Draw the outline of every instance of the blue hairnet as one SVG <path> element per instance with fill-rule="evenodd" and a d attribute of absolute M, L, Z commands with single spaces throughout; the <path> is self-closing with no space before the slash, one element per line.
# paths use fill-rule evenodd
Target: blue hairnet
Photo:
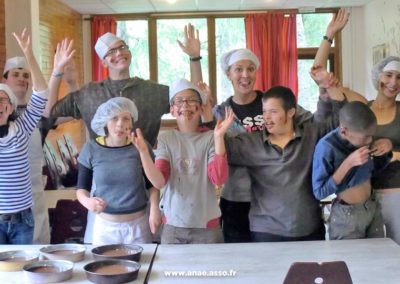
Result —
<path fill-rule="evenodd" d="M 108 121 L 117 115 L 122 112 L 129 112 L 134 122 L 138 121 L 138 112 L 137 108 L 135 104 L 132 100 L 122 97 L 115 97 L 100 105 L 97 110 L 91 122 L 91 128 L 97 135 L 101 136 L 105 136 L 105 132 L 104 129 Z"/>

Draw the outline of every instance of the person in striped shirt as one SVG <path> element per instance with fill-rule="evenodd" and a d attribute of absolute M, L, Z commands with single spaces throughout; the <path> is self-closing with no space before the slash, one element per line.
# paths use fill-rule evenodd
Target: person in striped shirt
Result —
<path fill-rule="evenodd" d="M 34 228 L 34 218 L 31 210 L 32 204 L 32 189 L 28 156 L 28 148 L 30 136 L 37 125 L 41 117 L 46 105 L 48 93 L 47 85 L 32 51 L 31 39 L 25 28 L 20 35 L 13 33 L 26 58 L 32 75 L 33 93 L 27 107 L 27 109 L 21 116 L 17 116 L 15 112 L 17 105 L 17 98 L 11 89 L 5 84 L 0 84 L 0 244 L 27 244 L 32 243 Z"/>

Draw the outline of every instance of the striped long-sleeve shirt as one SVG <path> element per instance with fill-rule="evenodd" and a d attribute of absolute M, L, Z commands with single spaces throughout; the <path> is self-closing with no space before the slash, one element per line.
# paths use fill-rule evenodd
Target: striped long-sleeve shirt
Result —
<path fill-rule="evenodd" d="M 29 140 L 31 135 L 42 115 L 46 104 L 48 94 L 48 90 L 40 92 L 34 92 L 28 104 L 26 111 L 14 121 L 10 122 L 9 127 L 8 134 L 0 139 L 0 213 L 12 213 L 21 211 L 32 206 L 32 197 L 30 171 L 28 157 L 28 152 Z"/>

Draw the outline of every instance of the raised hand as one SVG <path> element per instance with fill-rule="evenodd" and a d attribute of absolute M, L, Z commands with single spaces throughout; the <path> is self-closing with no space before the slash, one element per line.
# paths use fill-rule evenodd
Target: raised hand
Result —
<path fill-rule="evenodd" d="M 208 122 L 213 121 L 213 107 L 215 103 L 214 96 L 213 98 L 211 90 L 209 87 L 206 83 L 202 82 L 198 82 L 197 85 L 200 91 L 205 95 L 206 99 L 204 104 L 202 104 L 202 121 L 204 122 Z"/>
<path fill-rule="evenodd" d="M 326 35 L 330 38 L 332 39 L 338 31 L 342 30 L 344 28 L 348 21 L 349 17 L 349 13 L 343 8 L 339 9 L 339 10 L 337 14 L 335 14 L 330 22 L 327 27 Z"/>
<path fill-rule="evenodd" d="M 385 154 L 392 150 L 392 143 L 389 139 L 383 138 L 382 138 L 373 142 L 370 147 L 370 154 L 373 156 L 380 156 Z"/>
<path fill-rule="evenodd" d="M 27 58 L 29 55 L 33 55 L 31 39 L 28 33 L 26 28 L 25 27 L 20 35 L 19 35 L 14 32 L 12 33 L 14 37 L 18 43 L 21 49 Z"/>
<path fill-rule="evenodd" d="M 200 46 L 199 31 L 195 29 L 193 25 L 189 23 L 188 25 L 185 25 L 184 30 L 184 42 L 182 43 L 181 41 L 177 40 L 178 45 L 179 45 L 183 52 L 190 56 L 191 57 L 196 57 L 200 56 Z"/>
<path fill-rule="evenodd" d="M 136 134 L 135 132 L 131 132 L 129 136 L 130 139 L 132 143 L 137 149 L 140 153 L 144 153 L 148 152 L 148 147 L 146 142 L 140 129 L 138 129 L 140 128 L 136 129 Z"/>
<path fill-rule="evenodd" d="M 310 71 L 310 75 L 317 85 L 321 88 L 327 88 L 331 87 L 330 84 L 331 83 L 333 82 L 333 78 L 334 78 L 332 73 L 328 72 L 321 66 L 312 66 L 311 70 Z"/>
<path fill-rule="evenodd" d="M 218 120 L 214 130 L 214 137 L 223 137 L 229 128 L 232 124 L 234 120 L 234 114 L 231 108 L 227 107 L 225 107 L 225 118 L 223 121 L 219 120 Z"/>
<path fill-rule="evenodd" d="M 71 60 L 76 51 L 77 50 L 73 49 L 73 45 L 74 41 L 67 38 L 66 38 L 61 41 L 61 42 L 57 43 L 56 52 L 54 56 L 54 61 L 53 65 L 55 70 L 62 72 L 64 68 Z"/>

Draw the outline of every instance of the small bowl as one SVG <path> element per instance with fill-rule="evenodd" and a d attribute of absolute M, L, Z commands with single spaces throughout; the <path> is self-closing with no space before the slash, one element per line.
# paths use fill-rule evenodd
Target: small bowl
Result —
<path fill-rule="evenodd" d="M 101 260 L 92 262 L 85 265 L 83 269 L 85 270 L 87 279 L 94 283 L 103 284 L 116 284 L 129 282 L 137 279 L 140 267 L 140 264 L 134 261 L 129 260 L 117 259 L 109 259 L 107 260 Z"/>
<path fill-rule="evenodd" d="M 62 282 L 71 278 L 72 278 L 73 266 L 73 262 L 64 260 L 45 260 L 43 261 L 39 261 L 28 264 L 23 267 L 24 272 L 24 276 L 27 283 L 38 284 L 53 283 Z"/>
<path fill-rule="evenodd" d="M 55 245 L 51 245 L 41 248 L 40 251 L 44 259 L 51 260 L 66 260 L 76 262 L 83 260 L 85 255 L 86 248 L 84 245 L 76 244 L 57 244 Z"/>
<path fill-rule="evenodd" d="M 121 244 L 115 245 L 106 245 L 93 248 L 92 252 L 94 259 L 98 260 L 115 259 L 123 259 L 135 261 L 140 261 L 141 256 L 143 249 L 143 247 L 137 245 Z"/>
<path fill-rule="evenodd" d="M 30 263 L 37 261 L 39 258 L 39 253 L 31 251 L 6 251 L 0 253 L 0 271 L 17 271 L 22 270 L 23 266 Z"/>

